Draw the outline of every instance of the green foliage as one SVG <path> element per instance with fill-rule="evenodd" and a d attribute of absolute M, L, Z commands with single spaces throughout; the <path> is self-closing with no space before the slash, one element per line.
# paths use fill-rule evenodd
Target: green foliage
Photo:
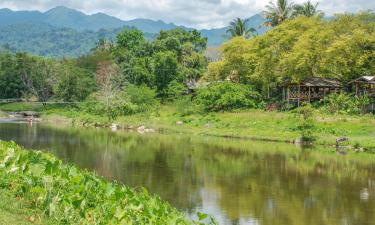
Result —
<path fill-rule="evenodd" d="M 310 104 L 306 104 L 301 107 L 299 107 L 296 111 L 298 115 L 300 118 L 300 122 L 297 128 L 297 129 L 300 133 L 302 141 L 306 143 L 310 143 L 316 140 L 316 138 L 314 134 L 315 128 L 315 123 L 316 123 L 314 115 L 314 109 Z"/>
<path fill-rule="evenodd" d="M 339 94 L 332 94 L 326 97 L 325 102 L 327 103 L 326 107 L 327 111 L 331 113 L 352 114 L 362 114 L 366 113 L 366 108 L 370 103 L 370 99 L 366 96 L 352 96 L 341 93 Z"/>
<path fill-rule="evenodd" d="M 117 43 L 118 47 L 123 48 L 129 50 L 134 50 L 136 49 L 145 42 L 144 35 L 142 31 L 135 29 L 131 29 L 133 30 L 125 30 L 118 34 L 117 37 Z"/>
<path fill-rule="evenodd" d="M 183 116 L 187 116 L 203 112 L 202 106 L 196 103 L 196 101 L 193 101 L 192 97 L 190 96 L 185 96 L 177 99 L 172 103 L 175 107 L 179 115 Z"/>
<path fill-rule="evenodd" d="M 253 108 L 257 108 L 257 103 L 260 98 L 259 94 L 255 91 L 249 86 L 234 83 L 230 82 L 219 82 L 211 85 L 207 88 L 200 89 L 197 94 L 195 101 L 203 107 L 207 111 L 231 111 L 236 109 Z"/>
<path fill-rule="evenodd" d="M 241 18 L 237 18 L 231 22 L 229 27 L 227 31 L 227 33 L 230 33 L 231 37 L 243 37 L 248 38 L 252 36 L 255 36 L 256 29 L 251 27 L 249 28 L 247 25 L 247 20 L 242 20 Z"/>
<path fill-rule="evenodd" d="M 18 65 L 19 57 L 9 53 L 0 54 L 0 90 L 1 90 L 0 94 L 0 98 L 4 99 L 15 98 L 20 98 L 25 90 L 24 82 L 23 84 L 22 79 L 22 68 Z"/>
<path fill-rule="evenodd" d="M 85 100 L 90 94 L 96 90 L 96 84 L 95 79 L 93 75 L 90 71 L 69 65 L 61 65 L 62 68 L 59 69 L 60 78 L 56 85 L 55 94 L 56 98 L 60 99 L 67 102 L 79 102 Z"/>
<path fill-rule="evenodd" d="M 135 112 L 144 112 L 151 111 L 157 108 L 158 108 L 159 102 L 156 97 L 156 95 L 155 90 L 152 89 L 145 86 L 141 86 L 130 85 L 126 86 L 124 91 L 126 96 L 129 98 L 130 102 L 136 106 Z"/>
<path fill-rule="evenodd" d="M 129 98 L 126 94 L 119 91 L 116 91 L 111 95 L 107 102 L 102 100 L 102 93 L 98 92 L 94 93 L 88 97 L 86 102 L 81 105 L 81 109 L 91 114 L 96 115 L 106 115 L 109 120 L 113 120 L 120 116 L 129 115 L 134 114 L 137 110 L 137 106 L 132 103 Z"/>
<path fill-rule="evenodd" d="M 287 80 L 299 81 L 307 77 L 316 77 L 335 78 L 341 80 L 344 84 L 358 77 L 369 74 L 375 74 L 375 32 L 375 15 L 371 13 L 362 13 L 358 14 L 349 14 L 337 15 L 333 20 L 326 20 L 319 17 L 298 17 L 292 20 L 288 20 L 265 34 L 248 40 L 241 38 L 234 38 L 222 46 L 223 60 L 209 65 L 207 77 L 224 80 L 228 77 L 233 77 L 241 83 L 254 85 L 257 90 L 266 96 L 270 90 L 275 90 Z"/>
<path fill-rule="evenodd" d="M 154 55 L 154 65 L 155 83 L 157 90 L 158 96 L 163 99 L 166 99 L 168 96 L 168 87 L 171 82 L 177 78 L 178 73 L 177 68 L 178 68 L 178 64 L 175 53 L 168 51 L 170 52 L 160 52 Z"/>
<path fill-rule="evenodd" d="M 11 143 L 0 142 L 0 188 L 5 189 L 12 193 L 15 197 L 21 198 L 30 203 L 34 208 L 42 210 L 55 224 L 158 224 L 162 225 L 169 224 L 194 224 L 189 221 L 180 213 L 158 197 L 150 195 L 145 189 L 140 189 L 136 191 L 120 184 L 107 182 L 91 173 L 77 169 L 76 167 L 66 165 L 52 156 L 41 152 L 27 151 Z M 206 216 L 200 214 L 199 219 L 203 220 Z"/>
<path fill-rule="evenodd" d="M 179 81 L 174 80 L 168 85 L 167 92 L 167 99 L 171 101 L 181 98 L 184 94 L 186 94 L 187 89 L 185 85 L 181 83 L 177 82 Z"/>

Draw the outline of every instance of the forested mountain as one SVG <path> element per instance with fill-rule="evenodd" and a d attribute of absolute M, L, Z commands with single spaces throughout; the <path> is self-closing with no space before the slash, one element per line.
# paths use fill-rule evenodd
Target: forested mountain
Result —
<path fill-rule="evenodd" d="M 194 30 L 191 28 L 180 26 L 171 23 L 169 24 L 162 21 L 155 21 L 147 19 L 138 19 L 126 21 L 101 13 L 91 15 L 87 15 L 79 11 L 60 6 L 43 13 L 36 11 L 14 11 L 7 9 L 0 9 L 0 46 L 8 48 L 14 51 L 24 51 L 43 56 L 78 56 L 87 53 L 101 38 L 113 39 L 119 31 L 125 28 L 135 27 L 143 31 L 148 39 L 152 39 L 161 30 L 171 30 L 179 27 L 188 30 Z M 202 36 L 207 37 L 209 46 L 218 46 L 230 38 L 226 33 L 227 27 L 217 29 L 201 30 Z M 266 21 L 262 16 L 258 14 L 248 19 L 248 25 L 257 29 L 258 33 L 263 33 L 268 29 L 261 25 Z"/>

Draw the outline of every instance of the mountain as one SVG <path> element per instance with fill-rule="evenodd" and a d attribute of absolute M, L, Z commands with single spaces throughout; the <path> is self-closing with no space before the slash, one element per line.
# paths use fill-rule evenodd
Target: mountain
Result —
<path fill-rule="evenodd" d="M 101 38 L 108 38 L 113 39 L 121 29 L 128 29 L 132 27 L 138 28 L 144 32 L 149 39 L 155 37 L 160 30 L 168 30 L 178 28 L 182 28 L 188 30 L 193 30 L 193 28 L 178 26 L 172 23 L 166 23 L 160 20 L 156 21 L 148 19 L 136 19 L 128 21 L 124 21 L 115 17 L 100 13 L 89 15 L 76 10 L 60 6 L 43 13 L 38 11 L 13 11 L 9 9 L 0 9 L 0 45 L 6 45 L 7 47 L 16 51 L 25 51 L 44 56 L 75 56 L 87 53 L 95 44 Z M 218 46 L 229 39 L 226 33 L 227 27 L 216 29 L 208 29 L 200 30 L 202 36 L 207 37 L 209 46 Z M 256 15 L 248 19 L 248 25 L 257 29 L 259 34 L 263 33 L 268 29 L 261 26 L 266 20 L 260 15 Z"/>

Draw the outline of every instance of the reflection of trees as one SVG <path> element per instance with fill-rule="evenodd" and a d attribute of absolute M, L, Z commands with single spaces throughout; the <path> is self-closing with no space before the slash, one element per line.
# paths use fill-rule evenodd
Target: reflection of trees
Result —
<path fill-rule="evenodd" d="M 298 170 L 289 170 L 287 163 L 288 158 L 281 155 L 258 155 L 244 154 L 242 157 L 232 158 L 221 155 L 216 155 L 209 162 L 205 162 L 206 168 L 211 168 L 210 172 L 217 175 L 218 168 L 223 164 L 228 165 L 232 165 L 235 169 L 231 171 L 228 167 L 214 180 L 209 182 L 210 188 L 220 193 L 221 198 L 219 203 L 230 219 L 234 221 L 240 218 L 261 218 L 261 224 L 336 224 L 340 224 L 342 220 L 346 220 L 350 224 L 365 224 L 369 221 L 374 221 L 374 212 L 366 207 L 374 208 L 375 204 L 375 200 L 373 199 L 365 204 L 359 199 L 359 187 L 366 186 L 366 182 L 364 182 L 347 178 L 339 180 L 330 180 L 313 172 L 308 174 L 300 174 Z M 254 156 L 256 158 L 262 158 L 262 160 L 253 160 Z"/>
<path fill-rule="evenodd" d="M 288 145 L 269 143 L 260 143 L 236 140 L 212 139 L 201 140 L 197 138 L 175 136 L 155 135 L 140 136 L 135 134 L 113 133 L 101 130 L 65 129 L 54 129 L 45 127 L 29 128 L 25 126 L 1 125 L 0 137 L 9 139 L 18 137 L 20 142 L 29 147 L 40 148 L 53 148 L 53 152 L 61 158 L 77 164 L 81 167 L 97 171 L 101 175 L 118 180 L 132 187 L 146 186 L 152 193 L 156 193 L 173 205 L 189 213 L 202 206 L 202 188 L 218 195 L 216 203 L 233 225 L 251 219 L 259 220 L 261 224 L 340 224 L 344 221 L 348 224 L 368 224 L 368 221 L 375 221 L 375 198 L 375 182 L 368 182 L 369 179 L 375 180 L 374 159 L 360 159 L 355 156 L 345 157 L 325 153 L 318 150 L 301 151 Z M 365 201 L 360 201 L 360 191 L 366 187 L 371 197 Z"/>

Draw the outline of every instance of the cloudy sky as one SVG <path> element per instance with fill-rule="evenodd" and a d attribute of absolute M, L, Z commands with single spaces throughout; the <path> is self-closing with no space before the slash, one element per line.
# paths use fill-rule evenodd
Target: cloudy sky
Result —
<path fill-rule="evenodd" d="M 264 7 L 270 0 L 0 0 L 0 8 L 9 8 L 15 10 L 34 10 L 45 11 L 56 6 L 65 6 L 79 10 L 89 14 L 100 12 L 106 13 L 120 18 L 126 20 L 137 18 L 145 18 L 157 20 L 161 19 L 165 21 L 197 28 L 206 28 L 221 27 L 227 24 L 231 20 L 236 17 L 246 18 L 262 11 Z M 341 12 L 356 12 L 362 10 L 375 9 L 375 0 L 320 0 L 320 9 L 329 15 Z M 306 0 L 294 0 L 296 4 Z"/>

